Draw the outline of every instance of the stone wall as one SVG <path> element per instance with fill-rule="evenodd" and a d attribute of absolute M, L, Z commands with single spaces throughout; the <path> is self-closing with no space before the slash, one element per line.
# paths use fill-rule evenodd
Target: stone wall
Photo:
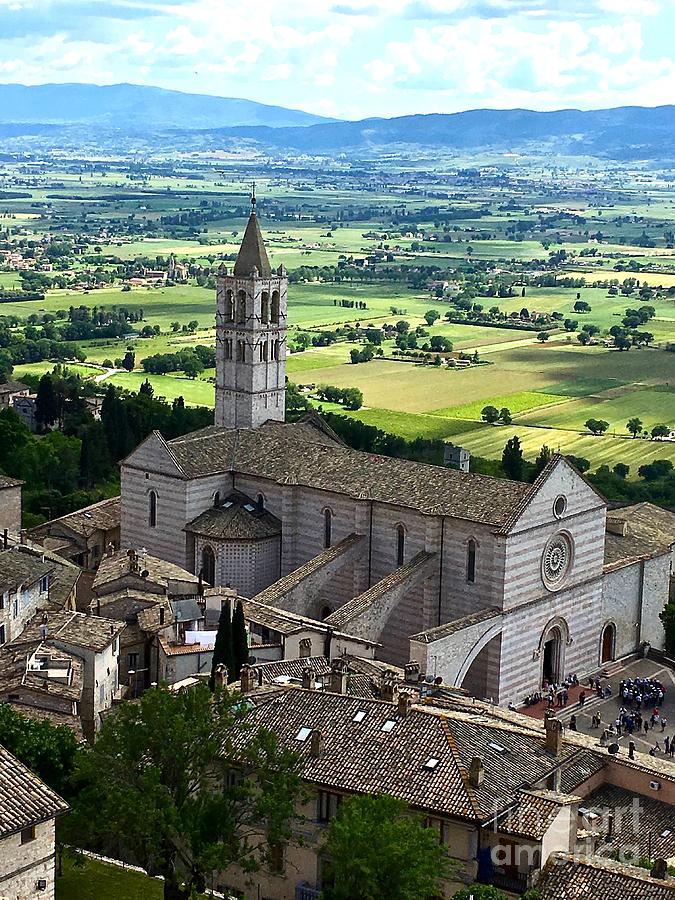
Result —
<path fill-rule="evenodd" d="M 35 839 L 22 844 L 20 832 L 0 840 L 0 896 L 9 900 L 54 900 L 55 894 L 55 819 L 35 826 Z M 43 878 L 46 883 L 46 890 L 37 890 L 37 882 Z"/>
<path fill-rule="evenodd" d="M 21 485 L 0 488 L 0 538 L 6 528 L 11 535 L 17 536 L 21 531 L 22 491 Z"/>

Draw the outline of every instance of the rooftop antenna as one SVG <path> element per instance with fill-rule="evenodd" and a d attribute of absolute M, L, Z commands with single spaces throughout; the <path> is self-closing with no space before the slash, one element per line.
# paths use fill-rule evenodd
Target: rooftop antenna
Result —
<path fill-rule="evenodd" d="M 251 200 L 252 210 L 255 214 L 256 202 L 256 196 L 255 189 L 256 185 L 254 180 L 252 183 Z"/>

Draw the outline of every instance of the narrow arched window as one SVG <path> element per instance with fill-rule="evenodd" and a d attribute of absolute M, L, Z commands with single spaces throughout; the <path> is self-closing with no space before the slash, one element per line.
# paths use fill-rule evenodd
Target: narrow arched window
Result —
<path fill-rule="evenodd" d="M 280 357 L 280 344 L 279 340 L 275 340 L 273 346 L 273 355 L 275 361 L 279 361 Z"/>
<path fill-rule="evenodd" d="M 150 527 L 156 527 L 157 521 L 157 495 L 155 491 L 150 491 L 148 499 L 148 523 Z"/>
<path fill-rule="evenodd" d="M 216 491 L 213 498 L 213 506 L 216 507 L 216 508 L 220 506 L 220 502 L 221 496 L 219 491 Z"/>
<path fill-rule="evenodd" d="M 228 289 L 225 294 L 225 306 L 224 315 L 225 321 L 231 322 L 233 319 L 233 293 L 231 289 Z"/>
<path fill-rule="evenodd" d="M 214 586 L 215 582 L 215 555 L 211 546 L 207 545 L 202 549 L 202 577 L 209 585 Z"/>
<path fill-rule="evenodd" d="M 236 320 L 238 324 L 244 324 L 246 321 L 246 292 L 242 290 L 237 293 L 237 315 Z"/>
<path fill-rule="evenodd" d="M 261 322 L 266 325 L 269 321 L 270 304 L 269 303 L 269 296 L 268 292 L 263 292 L 261 296 Z"/>
<path fill-rule="evenodd" d="M 274 291 L 272 294 L 271 303 L 271 322 L 278 325 L 280 316 L 280 297 L 278 291 Z"/>
<path fill-rule="evenodd" d="M 324 509 L 324 548 L 329 548 L 332 543 L 332 513 L 330 509 Z"/>
<path fill-rule="evenodd" d="M 476 560 L 476 542 L 472 539 L 468 541 L 467 550 L 467 582 L 472 583 L 475 581 Z"/>
<path fill-rule="evenodd" d="M 299 654 L 300 658 L 307 658 L 311 656 L 312 650 L 312 643 L 310 638 L 302 638 L 299 643 Z"/>
<path fill-rule="evenodd" d="M 397 566 L 403 566 L 405 555 L 405 531 L 403 526 L 399 524 L 396 528 L 397 545 L 396 549 L 397 561 Z"/>

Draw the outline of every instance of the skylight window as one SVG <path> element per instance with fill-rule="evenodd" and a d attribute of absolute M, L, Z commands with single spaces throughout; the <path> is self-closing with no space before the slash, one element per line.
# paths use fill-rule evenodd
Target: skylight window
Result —
<path fill-rule="evenodd" d="M 429 770 L 435 770 L 439 764 L 440 760 L 434 757 L 431 757 L 425 762 L 424 767 Z"/>
<path fill-rule="evenodd" d="M 223 508 L 228 508 L 232 506 L 234 502 L 230 501 L 226 501 L 226 502 L 222 504 Z"/>
<path fill-rule="evenodd" d="M 303 742 L 307 740 L 311 733 L 311 728 L 305 727 L 301 727 L 296 736 L 296 740 Z"/>
<path fill-rule="evenodd" d="M 387 720 L 383 725 L 381 730 L 388 733 L 392 731 L 396 724 L 395 720 Z"/>
<path fill-rule="evenodd" d="M 247 503 L 244 505 L 244 509 L 250 512 L 251 512 L 255 511 L 256 507 L 251 504 Z"/>
<path fill-rule="evenodd" d="M 362 710 L 358 710 L 353 719 L 354 722 L 359 723 L 363 721 L 366 716 L 366 712 Z"/>
<path fill-rule="evenodd" d="M 506 748 L 503 746 L 495 742 L 491 742 L 487 745 L 490 749 L 498 753 L 502 754 L 506 753 Z"/>

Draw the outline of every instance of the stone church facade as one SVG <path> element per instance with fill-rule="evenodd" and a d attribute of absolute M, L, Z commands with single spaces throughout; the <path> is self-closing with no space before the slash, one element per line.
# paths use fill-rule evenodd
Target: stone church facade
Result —
<path fill-rule="evenodd" d="M 283 269 L 271 272 L 254 207 L 232 275 L 222 268 L 218 277 L 216 426 L 168 442 L 154 432 L 122 463 L 122 547 L 138 547 L 202 575 L 208 583 L 232 585 L 243 596 L 329 622 L 338 630 L 379 642 L 379 657 L 402 665 L 413 655 L 423 671 L 501 703 L 516 702 L 548 680 L 594 671 L 614 657 L 636 652 L 644 643 L 661 648 L 664 633 L 657 615 L 669 597 L 675 518 L 663 512 L 659 533 L 629 534 L 630 514 L 612 536 L 612 561 L 607 561 L 608 519 L 606 501 L 561 457 L 555 457 L 532 486 L 348 449 L 315 413 L 294 424 L 284 424 L 287 281 Z"/>

